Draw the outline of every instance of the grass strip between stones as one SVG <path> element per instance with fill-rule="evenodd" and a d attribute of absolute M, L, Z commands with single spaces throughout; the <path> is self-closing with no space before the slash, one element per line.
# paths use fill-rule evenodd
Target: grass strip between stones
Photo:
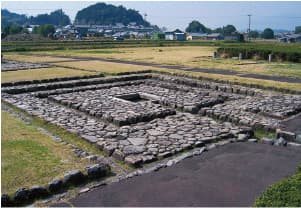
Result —
<path fill-rule="evenodd" d="M 15 111 L 23 114 L 32 119 L 31 122 L 33 126 L 35 126 L 40 127 L 45 129 L 51 133 L 58 136 L 68 143 L 74 144 L 91 153 L 101 155 L 107 157 L 107 154 L 99 149 L 94 145 L 71 133 L 61 128 L 34 116 L 33 116 L 18 108 L 4 101 L 1 103 L 11 108 Z M 122 161 L 114 160 L 118 165 L 122 167 L 122 169 L 129 170 L 133 169 Z"/>

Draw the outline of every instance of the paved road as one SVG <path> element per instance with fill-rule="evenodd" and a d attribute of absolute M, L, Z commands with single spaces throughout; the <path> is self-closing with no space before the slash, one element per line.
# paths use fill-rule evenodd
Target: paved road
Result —
<path fill-rule="evenodd" d="M 297 167 L 301 161 L 301 151 L 297 148 L 283 148 L 261 144 L 245 143 L 234 143 L 210 151 L 199 156 L 187 159 L 171 167 L 162 169 L 158 171 L 117 183 L 108 185 L 78 196 L 68 201 L 75 206 L 251 206 L 257 196 L 271 184 L 295 173 Z M 64 202 L 56 205 L 63 206 Z"/>

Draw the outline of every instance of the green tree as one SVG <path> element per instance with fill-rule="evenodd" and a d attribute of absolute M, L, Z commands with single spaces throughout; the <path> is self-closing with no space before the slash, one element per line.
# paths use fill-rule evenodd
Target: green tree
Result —
<path fill-rule="evenodd" d="M 301 26 L 296 26 L 295 29 L 295 34 L 301 34 Z"/>
<path fill-rule="evenodd" d="M 205 30 L 205 26 L 203 25 L 199 22 L 195 20 L 191 22 L 190 22 L 187 28 L 186 27 L 186 32 L 196 32 L 194 33 L 200 32 L 204 32 Z"/>
<path fill-rule="evenodd" d="M 228 26 L 223 27 L 223 34 L 226 35 L 230 35 L 234 32 L 236 32 L 236 30 L 235 26 L 231 25 L 226 25 Z"/>
<path fill-rule="evenodd" d="M 13 34 L 18 34 L 22 32 L 26 32 L 25 31 L 23 28 L 23 27 L 17 25 L 14 25 L 10 26 L 6 26 L 3 31 L 5 35 L 6 33 L 6 35 Z"/>
<path fill-rule="evenodd" d="M 238 34 L 238 42 L 245 42 L 244 35 L 242 34 Z"/>
<path fill-rule="evenodd" d="M 267 28 L 262 32 L 261 37 L 265 39 L 273 39 L 274 37 L 274 32 L 271 28 Z"/>
<path fill-rule="evenodd" d="M 199 33 L 197 32 L 206 33 L 210 33 L 212 32 L 211 29 L 206 27 L 198 21 L 194 20 L 193 21 L 189 23 L 188 27 L 186 28 L 186 32 L 192 32 Z"/>
<path fill-rule="evenodd" d="M 1 28 L 3 31 L 5 27 L 15 25 L 21 25 L 25 24 L 28 20 L 26 16 L 24 15 L 20 15 L 16 13 L 11 12 L 5 9 L 1 9 Z"/>
<path fill-rule="evenodd" d="M 259 32 L 257 31 L 250 31 L 249 36 L 251 38 L 255 38 L 255 39 L 259 37 Z"/>
<path fill-rule="evenodd" d="M 55 29 L 53 25 L 47 24 L 45 25 L 43 25 L 36 27 L 35 26 L 33 32 L 40 35 L 44 37 L 48 37 L 48 35 L 52 35 L 55 31 Z"/>
<path fill-rule="evenodd" d="M 97 3 L 93 5 L 92 5 L 77 12 L 75 19 L 75 24 L 92 24 L 109 25 L 109 24 L 113 25 L 117 23 L 124 23 L 122 24 L 127 25 L 131 22 L 136 22 L 137 25 L 150 26 L 150 23 L 144 20 L 142 16 L 140 15 L 138 11 L 131 9 L 126 9 L 125 7 L 121 6 L 116 6 L 109 4 L 101 3 Z"/>
<path fill-rule="evenodd" d="M 223 28 L 219 27 L 215 29 L 214 28 L 213 33 L 218 33 L 223 34 Z"/>
<path fill-rule="evenodd" d="M 49 14 L 40 14 L 35 17 L 30 16 L 29 20 L 31 24 L 40 25 L 50 24 L 59 26 L 63 26 L 71 24 L 70 18 L 63 12 L 64 11 L 60 9 L 55 11 L 54 11 Z"/>

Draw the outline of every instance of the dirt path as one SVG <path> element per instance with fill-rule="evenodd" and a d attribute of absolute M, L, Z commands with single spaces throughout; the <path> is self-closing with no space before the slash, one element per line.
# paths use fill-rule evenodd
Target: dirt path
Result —
<path fill-rule="evenodd" d="M 264 80 L 268 80 L 281 82 L 296 83 L 301 83 L 301 78 L 297 78 L 282 76 L 276 76 L 257 74 L 248 74 L 235 71 L 231 70 L 217 69 L 207 69 L 203 68 L 191 67 L 176 65 L 161 64 L 157 63 L 152 63 L 137 61 L 133 61 L 121 60 L 113 59 L 89 57 L 87 59 L 86 57 L 68 56 L 68 58 L 71 58 L 77 61 L 103 61 L 117 63 L 124 64 L 128 64 L 146 66 L 158 67 L 161 68 L 174 69 L 186 71 L 199 72 L 214 74 L 225 75 L 233 75 L 246 78 L 252 78 Z M 62 58 L 66 58 L 66 56 L 59 56 L 51 55 L 54 57 Z M 54 63 L 55 62 L 45 62 L 49 64 Z M 66 62 L 66 60 L 62 61 L 60 62 Z"/>
<path fill-rule="evenodd" d="M 102 187 L 80 195 L 70 200 L 66 203 L 57 204 L 54 206 L 62 206 L 70 204 L 74 206 L 252 206 L 256 197 L 270 185 L 281 179 L 294 174 L 301 160 L 301 152 L 299 148 L 287 148 L 271 146 L 262 144 L 244 143 L 234 143 L 206 152 L 202 155 L 187 159 L 173 166 L 164 169 L 127 180 Z"/>

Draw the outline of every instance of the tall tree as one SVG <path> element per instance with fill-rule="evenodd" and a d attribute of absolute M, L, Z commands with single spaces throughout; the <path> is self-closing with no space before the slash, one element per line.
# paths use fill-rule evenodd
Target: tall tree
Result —
<path fill-rule="evenodd" d="M 193 20 L 193 21 L 189 23 L 188 27 L 186 28 L 186 32 L 204 33 L 211 33 L 211 29 L 206 27 L 198 21 L 197 20 Z"/>
<path fill-rule="evenodd" d="M 274 32 L 271 28 L 267 28 L 262 32 L 261 37 L 265 39 L 273 39 L 274 37 Z"/>
<path fill-rule="evenodd" d="M 230 25 L 226 25 L 228 26 L 223 27 L 223 34 L 226 35 L 231 35 L 232 33 L 237 31 L 235 27 L 236 26 Z"/>
<path fill-rule="evenodd" d="M 71 24 L 70 18 L 63 12 L 64 11 L 60 9 L 55 11 L 54 11 L 49 14 L 40 14 L 35 17 L 30 16 L 30 23 L 35 25 L 39 25 L 50 24 L 58 26 L 63 26 Z"/>
<path fill-rule="evenodd" d="M 257 31 L 250 31 L 249 35 L 251 39 L 252 38 L 256 38 L 255 39 L 259 37 L 259 32 Z"/>
<path fill-rule="evenodd" d="M 296 26 L 295 29 L 295 34 L 301 34 L 301 26 Z"/>
<path fill-rule="evenodd" d="M 42 25 L 40 26 L 34 27 L 33 33 L 39 34 L 40 35 L 44 37 L 48 37 L 48 36 L 53 34 L 55 31 L 55 29 L 53 25 L 47 24 L 46 25 Z"/>

